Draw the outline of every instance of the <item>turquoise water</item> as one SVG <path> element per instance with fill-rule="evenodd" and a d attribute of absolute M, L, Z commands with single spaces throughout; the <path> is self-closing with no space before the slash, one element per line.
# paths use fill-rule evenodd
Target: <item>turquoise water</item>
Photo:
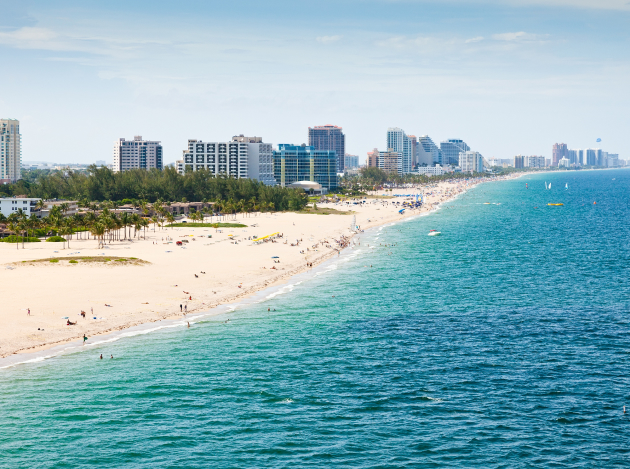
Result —
<path fill-rule="evenodd" d="M 173 328 L 111 342 L 81 353 L 70 353 L 38 363 L 0 370 L 0 467 L 21 468 L 347 467 L 372 468 L 425 467 L 630 467 L 630 404 L 629 229 L 630 171 L 618 170 L 539 175 L 479 186 L 433 214 L 363 234 L 360 246 L 294 282 L 270 299 L 195 324 L 191 329 Z M 442 237 L 426 237 L 429 228 L 442 231 Z M 547 207 L 547 202 L 563 202 L 564 207 Z M 117 358 L 98 361 L 99 353 Z M 552 189 L 545 192 L 544 181 L 552 181 Z"/>

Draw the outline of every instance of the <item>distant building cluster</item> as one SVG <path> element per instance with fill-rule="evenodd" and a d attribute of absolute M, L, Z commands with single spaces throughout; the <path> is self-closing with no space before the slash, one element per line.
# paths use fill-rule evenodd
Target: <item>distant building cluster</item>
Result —
<path fill-rule="evenodd" d="M 387 130 L 385 151 L 375 149 L 367 154 L 367 167 L 377 167 L 388 173 L 395 173 L 399 175 L 414 174 L 433 175 L 455 170 L 475 172 L 482 172 L 486 166 L 484 158 L 480 153 L 471 151 L 470 147 L 461 139 L 449 139 L 441 142 L 439 148 L 428 135 L 417 137 L 413 135 L 407 135 L 402 128 L 393 127 Z"/>
<path fill-rule="evenodd" d="M 569 149 L 566 143 L 555 143 L 552 149 L 552 166 L 561 167 L 595 166 L 602 167 L 614 167 L 625 166 L 626 160 L 619 160 L 619 155 L 615 153 L 611 153 L 598 149 L 586 148 L 588 149 Z"/>
<path fill-rule="evenodd" d="M 271 186 L 317 188 L 324 191 L 338 188 L 340 176 L 357 174 L 360 167 L 359 156 L 346 153 L 346 137 L 341 126 L 327 124 L 308 128 L 308 144 L 273 144 L 263 141 L 263 137 L 234 136 L 228 141 L 213 141 L 189 139 L 180 159 L 173 164 L 180 175 L 190 171 L 206 170 L 215 175 L 254 179 Z M 473 151 L 463 139 L 447 139 L 437 144 L 427 135 L 409 135 L 400 127 L 389 127 L 385 135 L 385 147 L 368 152 L 365 166 L 378 168 L 389 174 L 401 175 L 412 174 L 433 176 L 451 172 L 483 172 L 495 167 L 533 168 L 594 166 L 599 167 L 613 167 L 626 166 L 628 162 L 616 154 L 597 149 L 569 149 L 566 143 L 553 144 L 551 158 L 538 155 L 518 155 L 508 159 L 491 158 L 487 161 L 479 152 Z M 17 119 L 0 119 L 0 184 L 13 183 L 20 179 L 22 169 L 39 169 L 87 171 L 90 164 L 63 164 L 39 162 L 22 162 L 20 125 Z M 132 139 L 118 138 L 114 143 L 113 163 L 108 167 L 116 173 L 132 169 L 159 170 L 164 169 L 164 155 L 161 141 L 145 140 L 139 135 Z M 96 160 L 96 166 L 106 166 L 106 160 Z"/>
<path fill-rule="evenodd" d="M 517 155 L 511 160 L 506 160 L 490 159 L 490 166 L 502 166 L 506 167 L 511 166 L 515 168 L 531 168 L 562 167 L 571 168 L 588 166 L 601 167 L 617 167 L 626 166 L 627 161 L 619 158 L 618 154 L 609 153 L 599 149 L 569 149 L 566 143 L 555 143 L 552 148 L 552 158 L 550 159 L 543 156 L 531 156 Z"/>

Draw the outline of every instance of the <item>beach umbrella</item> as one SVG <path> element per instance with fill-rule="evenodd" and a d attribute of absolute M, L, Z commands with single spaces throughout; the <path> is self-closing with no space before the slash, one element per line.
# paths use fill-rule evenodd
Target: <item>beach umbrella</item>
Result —
<path fill-rule="evenodd" d="M 280 257 L 278 256 L 273 256 L 270 258 L 274 259 L 278 259 Z"/>

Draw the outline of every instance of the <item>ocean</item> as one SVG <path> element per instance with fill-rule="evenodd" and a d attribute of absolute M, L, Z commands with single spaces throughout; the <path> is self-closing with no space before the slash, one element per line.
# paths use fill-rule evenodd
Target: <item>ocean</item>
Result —
<path fill-rule="evenodd" d="M 129 336 L 81 350 L 0 370 L 0 468 L 300 468 L 304 467 L 369 468 L 450 467 L 492 468 L 551 467 L 630 467 L 630 225 L 630 169 L 529 175 L 512 180 L 482 184 L 430 214 L 365 232 L 359 238 L 360 245 L 276 290 L 218 316 L 201 318 L 189 329 L 181 325 Z M 426 236 L 431 228 L 442 232 L 442 236 Z"/>

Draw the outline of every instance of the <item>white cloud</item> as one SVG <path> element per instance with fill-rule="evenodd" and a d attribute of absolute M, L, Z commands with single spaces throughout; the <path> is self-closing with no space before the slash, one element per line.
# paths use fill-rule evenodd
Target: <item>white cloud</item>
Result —
<path fill-rule="evenodd" d="M 549 37 L 547 35 L 543 35 L 528 33 L 521 31 L 519 32 L 513 32 L 497 34 L 492 35 L 492 39 L 497 41 L 518 42 L 540 42 Z"/>
<path fill-rule="evenodd" d="M 480 42 L 484 40 L 484 38 L 483 36 L 479 36 L 477 37 L 476 37 L 465 40 L 465 43 L 475 43 Z"/>
<path fill-rule="evenodd" d="M 339 35 L 335 35 L 333 36 L 320 36 L 316 38 L 317 42 L 319 42 L 323 44 L 328 44 L 336 42 L 343 38 Z"/>

